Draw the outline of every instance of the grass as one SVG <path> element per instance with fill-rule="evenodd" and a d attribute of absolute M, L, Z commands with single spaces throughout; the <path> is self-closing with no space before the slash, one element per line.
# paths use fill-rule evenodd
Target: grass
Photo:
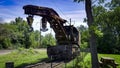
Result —
<path fill-rule="evenodd" d="M 99 58 L 99 61 L 101 57 L 110 57 L 115 59 L 115 63 L 116 61 L 119 65 L 119 66 L 116 67 L 119 68 L 120 68 L 120 59 L 120 55 L 116 54 L 98 54 Z"/>
<path fill-rule="evenodd" d="M 33 64 L 41 61 L 44 59 L 48 58 L 47 57 L 46 51 L 42 50 L 44 51 L 41 51 L 37 52 L 31 49 L 19 49 L 17 50 L 12 52 L 12 53 L 4 55 L 0 55 L 0 68 L 5 68 L 5 63 L 9 61 L 10 61 L 14 62 L 15 68 L 20 68 L 24 66 L 29 64 Z M 79 61 L 80 61 L 78 64 L 79 67 L 77 68 L 91 68 L 91 57 L 90 53 L 81 53 L 83 54 L 79 57 Z M 120 55 L 114 54 L 98 54 L 99 61 L 101 57 L 109 57 L 114 58 L 116 62 L 120 64 L 120 59 Z M 73 65 L 76 66 L 77 59 L 74 59 L 74 60 L 68 63 L 67 63 L 66 67 L 67 65 L 67 68 L 73 68 Z M 120 65 L 119 66 L 116 68 L 120 68 Z M 65 64 L 63 67 L 64 68 Z"/>
<path fill-rule="evenodd" d="M 82 60 L 78 63 L 79 67 L 80 68 L 91 68 L 91 56 L 89 52 L 87 55 L 86 54 L 83 60 Z M 115 59 L 115 60 L 119 65 L 119 66 L 116 67 L 119 68 L 120 68 L 120 60 L 120 55 L 114 54 L 98 54 L 98 59 L 100 60 L 101 57 L 110 57 Z M 76 59 L 74 59 L 74 62 L 72 61 L 67 64 L 68 66 L 68 68 L 72 68 L 73 66 L 73 62 L 75 66 Z M 80 57 L 80 59 L 81 59 L 81 58 Z M 77 67 L 76 66 L 76 68 L 77 68 Z"/>
<path fill-rule="evenodd" d="M 14 62 L 14 67 L 16 68 L 20 68 L 26 65 L 31 64 L 38 62 L 39 62 L 43 59 L 48 57 L 47 56 L 46 51 L 44 51 L 38 52 L 31 49 L 26 50 L 28 49 L 19 49 L 9 54 L 3 55 L 0 56 L 0 68 L 5 68 L 5 63 L 10 61 L 13 62 Z"/>
<path fill-rule="evenodd" d="M 67 68 L 75 68 L 73 67 L 78 68 L 86 68 L 85 65 L 86 63 L 84 62 L 88 62 L 83 60 L 89 58 L 88 56 L 87 58 L 88 52 L 81 52 L 79 56 L 73 60 L 71 62 L 67 63 Z"/>
<path fill-rule="evenodd" d="M 115 63 L 116 62 L 120 64 L 120 59 L 120 55 L 114 54 L 98 54 L 98 59 L 100 60 L 101 57 L 110 57 L 115 59 Z M 87 55 L 84 60 L 86 68 L 91 68 L 91 57 L 90 53 L 88 54 Z M 120 65 L 118 66 L 116 67 L 119 68 L 120 68 Z"/>

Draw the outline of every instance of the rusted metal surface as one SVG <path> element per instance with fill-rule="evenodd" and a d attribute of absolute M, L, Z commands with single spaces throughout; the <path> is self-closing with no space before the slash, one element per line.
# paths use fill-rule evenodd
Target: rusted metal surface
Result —
<path fill-rule="evenodd" d="M 55 34 L 56 42 L 57 44 L 54 48 L 54 46 L 52 47 L 51 45 L 50 49 L 48 47 L 48 54 L 49 54 L 48 56 L 58 55 L 59 57 L 62 56 L 61 57 L 63 56 L 65 52 L 67 52 L 66 55 L 67 53 L 70 54 L 70 59 L 71 57 L 71 55 L 77 55 L 74 53 L 79 53 L 77 52 L 73 52 L 75 51 L 79 51 L 79 44 L 80 46 L 79 41 L 80 43 L 79 36 L 79 31 L 72 25 L 65 25 L 66 21 L 67 22 L 66 20 L 61 18 L 56 11 L 51 8 L 39 6 L 29 5 L 27 5 L 23 7 L 24 11 L 24 13 L 28 15 L 27 19 L 28 23 L 28 24 L 30 27 L 32 31 L 32 25 L 34 18 L 33 20 L 34 15 L 36 15 L 42 17 L 41 22 L 42 20 L 41 25 L 42 23 L 42 29 L 40 30 L 45 31 L 47 31 L 46 24 L 49 23 L 51 28 L 54 30 Z M 51 50 L 53 50 L 57 52 L 59 53 L 50 53 L 52 52 Z M 60 47 L 63 45 L 65 47 Z M 60 55 L 61 53 L 62 55 Z M 51 55 L 52 54 L 54 55 Z M 66 56 L 67 58 L 67 55 Z"/>
<path fill-rule="evenodd" d="M 49 23 L 51 28 L 54 30 L 56 39 L 58 43 L 68 43 L 70 41 L 71 43 L 71 41 L 75 42 L 75 40 L 71 40 L 75 38 L 76 39 L 79 41 L 79 39 L 75 37 L 75 35 L 79 37 L 79 34 L 76 28 L 71 25 L 67 26 L 64 26 L 64 25 L 66 22 L 66 20 L 65 20 L 60 17 L 59 16 L 56 11 L 55 12 L 52 8 L 44 7 L 38 6 L 40 7 L 32 5 L 31 5 L 27 5 L 22 8 L 26 11 L 24 13 L 28 15 L 27 19 L 28 21 L 28 25 L 29 23 L 31 27 L 31 23 L 33 22 L 33 19 L 30 19 L 35 15 L 37 15 L 42 17 L 42 28 L 45 29 L 46 27 L 46 22 L 48 22 Z M 75 30 L 72 30 L 73 29 Z M 63 41 L 65 42 L 62 42 Z"/>

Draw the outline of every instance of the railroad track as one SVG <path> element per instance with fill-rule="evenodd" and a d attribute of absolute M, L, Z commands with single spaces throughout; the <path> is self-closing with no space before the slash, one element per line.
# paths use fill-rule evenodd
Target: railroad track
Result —
<path fill-rule="evenodd" d="M 24 67 L 27 68 L 63 68 L 64 62 L 58 62 L 55 61 L 51 62 L 44 62 L 31 65 Z"/>

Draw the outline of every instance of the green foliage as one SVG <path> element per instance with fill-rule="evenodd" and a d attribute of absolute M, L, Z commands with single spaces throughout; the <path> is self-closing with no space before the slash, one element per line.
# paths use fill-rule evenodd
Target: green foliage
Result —
<path fill-rule="evenodd" d="M 115 9 L 103 12 L 97 16 L 96 21 L 100 23 L 96 24 L 98 25 L 100 30 L 103 34 L 103 37 L 102 38 L 98 37 L 97 40 L 98 38 L 98 51 L 102 53 L 104 52 L 105 53 L 120 53 L 119 51 L 120 51 L 119 47 L 120 43 L 119 44 L 120 40 L 120 34 L 119 29 L 120 31 L 120 24 L 119 26 L 120 22 L 120 19 L 119 21 L 120 15 L 119 16 L 120 12 L 118 11 L 120 11 L 120 7 L 116 7 Z"/>
<path fill-rule="evenodd" d="M 120 55 L 114 54 L 98 54 L 98 59 L 100 60 L 101 57 L 109 57 L 114 58 L 117 63 L 120 63 Z M 91 58 L 90 54 L 87 54 L 87 55 L 84 60 L 86 64 L 85 66 L 88 68 L 92 67 L 91 66 L 91 62 L 90 64 Z M 120 66 L 117 66 L 117 68 L 120 68 Z"/>
<path fill-rule="evenodd" d="M 81 46 L 80 44 L 81 49 L 84 49 L 89 47 L 88 44 L 89 38 L 88 40 L 89 36 L 88 28 L 82 25 L 81 25 L 77 27 L 81 35 L 81 39 L 80 37 L 81 41 Z"/>
<path fill-rule="evenodd" d="M 120 12 L 120 7 L 116 7 L 115 9 L 111 10 L 108 11 L 107 9 L 101 6 L 94 6 L 94 12 L 93 10 L 94 14 L 94 23 L 95 21 L 94 25 L 89 28 L 89 29 L 94 31 L 96 35 L 97 42 L 98 52 L 103 53 L 115 53 L 120 54 L 120 45 L 119 47 L 120 43 L 120 19 L 119 21 L 120 15 L 119 16 Z M 81 48 L 84 49 L 90 46 L 88 46 L 89 42 L 88 44 L 89 38 L 88 40 L 89 36 L 89 32 L 88 28 L 84 27 L 85 26 L 82 26 L 78 27 L 78 28 L 81 33 Z"/>
<path fill-rule="evenodd" d="M 44 38 L 41 34 L 40 36 L 40 31 L 37 30 L 32 32 L 29 32 L 29 27 L 26 21 L 25 21 L 21 18 L 19 17 L 14 20 L 16 21 L 12 21 L 9 23 L 0 24 L 1 29 L 0 30 L 0 43 L 1 41 L 0 46 L 1 50 L 2 48 L 9 49 L 7 48 L 12 49 L 20 47 L 30 48 L 31 47 L 36 48 L 43 47 L 47 47 L 48 43 L 50 45 L 55 45 L 55 40 L 53 36 L 51 35 L 53 34 L 49 34 L 45 35 L 45 36 Z"/>
<path fill-rule="evenodd" d="M 42 46 L 44 47 L 48 47 L 45 45 L 50 45 L 53 46 L 57 44 L 55 43 L 56 41 L 52 34 L 50 33 L 46 34 L 42 39 Z"/>
<path fill-rule="evenodd" d="M 89 39 L 88 41 L 89 35 L 89 31 L 93 31 L 96 35 L 97 46 L 98 48 L 98 52 L 103 53 L 115 53 L 120 54 L 120 45 L 119 47 L 120 43 L 120 18 L 119 20 L 120 16 L 120 5 L 118 0 L 112 0 L 107 2 L 104 0 L 93 0 L 94 2 L 92 3 L 94 3 L 92 7 L 93 7 L 92 10 L 94 19 L 94 23 L 92 24 L 93 25 L 88 28 L 90 29 L 86 29 L 82 26 L 81 25 L 78 29 L 80 30 L 81 34 L 81 48 L 85 48 L 90 46 L 88 46 L 89 42 L 88 44 Z M 79 2 L 82 0 L 75 0 L 76 2 L 80 1 Z M 86 21 L 87 23 L 87 18 Z"/>
<path fill-rule="evenodd" d="M 90 60 L 91 62 L 90 58 L 91 58 L 89 54 L 90 53 L 85 52 L 81 52 L 79 56 L 78 56 L 74 59 L 68 63 L 67 64 L 67 68 L 90 68 L 91 67 L 90 63 L 91 65 Z"/>
<path fill-rule="evenodd" d="M 77 68 L 91 68 L 91 54 L 89 53 L 87 53 L 82 60 L 78 63 L 79 67 L 74 67 Z M 101 57 L 109 57 L 114 58 L 117 63 L 120 63 L 120 55 L 114 54 L 98 54 L 98 59 L 100 60 Z M 68 65 L 68 68 L 73 68 L 72 62 L 73 63 L 72 61 L 71 63 L 66 64 Z M 119 68 L 120 68 L 120 64 L 119 66 L 116 67 Z M 74 66 L 75 66 L 75 65 L 74 64 Z"/>
<path fill-rule="evenodd" d="M 120 43 L 120 31 L 119 33 L 120 29 L 120 14 L 119 16 L 120 12 L 120 7 L 118 3 L 119 3 L 119 2 L 115 0 L 111 0 L 113 1 L 109 2 L 109 5 L 112 5 L 108 7 L 108 5 L 107 8 L 103 6 L 106 6 L 106 4 L 108 4 L 107 2 L 104 3 L 105 0 L 100 0 L 102 1 L 98 1 L 98 4 L 93 6 L 93 12 L 94 20 L 94 24 L 91 26 L 90 26 L 89 30 L 91 30 L 95 32 L 97 41 L 98 51 L 98 52 L 103 53 L 115 53 L 119 54 L 120 52 L 120 48 L 119 50 L 120 46 L 119 47 Z M 82 40 L 84 40 L 83 38 Z M 84 44 L 86 44 L 85 42 Z M 109 10 L 110 9 L 112 10 Z"/>
<path fill-rule="evenodd" d="M 99 37 L 102 37 L 103 35 L 103 34 L 96 25 L 94 25 L 90 27 L 89 30 L 90 31 L 94 31 L 95 35 Z"/>
<path fill-rule="evenodd" d="M 111 10 L 115 8 L 120 6 L 120 0 L 111 0 L 111 1 L 105 4 L 105 8 L 106 7 Z"/>
<path fill-rule="evenodd" d="M 11 47 L 11 39 L 9 38 L 5 38 L 3 42 L 4 46 L 4 48 L 8 48 Z"/>

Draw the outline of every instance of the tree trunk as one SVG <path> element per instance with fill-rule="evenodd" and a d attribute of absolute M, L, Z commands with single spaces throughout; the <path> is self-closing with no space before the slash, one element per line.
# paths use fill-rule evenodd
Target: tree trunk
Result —
<path fill-rule="evenodd" d="M 90 43 L 91 59 L 92 63 L 92 68 L 99 68 L 98 58 L 97 53 L 96 39 L 96 37 L 94 31 L 95 30 L 90 29 L 89 33 L 90 35 L 89 43 Z M 89 28 L 93 25 L 94 19 L 93 21 L 92 10 L 91 5 L 92 7 L 91 2 L 91 0 L 85 0 L 85 7 L 87 18 L 88 22 L 87 20 Z"/>

